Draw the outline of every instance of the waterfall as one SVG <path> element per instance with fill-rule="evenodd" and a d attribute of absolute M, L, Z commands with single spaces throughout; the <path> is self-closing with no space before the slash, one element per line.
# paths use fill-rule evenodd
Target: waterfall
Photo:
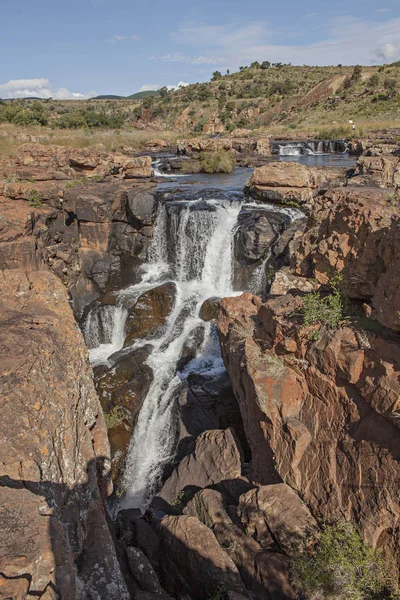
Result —
<path fill-rule="evenodd" d="M 192 331 L 202 322 L 198 315 L 202 304 L 208 297 L 233 295 L 232 276 L 234 232 L 241 206 L 240 202 L 231 203 L 228 199 L 164 203 L 160 208 L 155 228 L 154 240 L 145 274 L 158 274 L 161 278 L 165 269 L 165 260 L 168 256 L 169 269 L 177 289 L 175 303 L 164 330 L 160 337 L 152 341 L 154 348 L 148 360 L 154 374 L 154 379 L 140 411 L 129 447 L 122 486 L 123 492 L 120 508 L 137 507 L 144 508 L 148 505 L 160 482 L 164 466 L 174 457 L 175 431 L 174 409 L 176 396 L 181 386 L 181 379 L 176 374 L 176 368 L 184 343 Z M 186 374 L 193 368 L 198 372 L 224 370 L 214 327 L 207 323 L 205 338 L 197 358 L 184 369 Z"/>
<path fill-rule="evenodd" d="M 94 365 L 108 362 L 107 358 L 122 348 L 124 343 L 125 335 L 125 326 L 128 313 L 127 309 L 120 303 L 115 305 L 105 305 L 98 307 L 97 305 L 91 308 L 82 326 L 84 336 L 89 352 L 90 361 Z"/>

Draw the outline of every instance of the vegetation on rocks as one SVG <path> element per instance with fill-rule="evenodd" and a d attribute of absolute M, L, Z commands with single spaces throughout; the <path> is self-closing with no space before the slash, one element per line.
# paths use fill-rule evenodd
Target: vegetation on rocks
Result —
<path fill-rule="evenodd" d="M 333 599 L 338 600 L 386 600 L 390 598 L 398 598 L 399 589 L 396 583 L 396 577 L 393 565 L 382 553 L 365 545 L 353 525 L 349 523 L 338 523 L 324 528 L 318 540 L 309 548 L 292 559 L 292 578 L 295 588 L 309 600 Z"/>
<path fill-rule="evenodd" d="M 182 172 L 185 173 L 232 173 L 236 164 L 235 158 L 232 152 L 221 150 L 210 152 L 204 152 L 200 153 L 199 159 L 195 161 L 190 161 L 183 165 Z"/>
<path fill-rule="evenodd" d="M 320 292 L 313 292 L 306 295 L 303 301 L 303 305 L 300 309 L 300 313 L 303 318 L 303 322 L 305 326 L 322 325 L 330 329 L 335 330 L 340 327 L 344 320 L 344 316 L 345 300 L 340 288 L 341 279 L 338 277 L 331 282 L 332 293 L 323 296 Z"/>

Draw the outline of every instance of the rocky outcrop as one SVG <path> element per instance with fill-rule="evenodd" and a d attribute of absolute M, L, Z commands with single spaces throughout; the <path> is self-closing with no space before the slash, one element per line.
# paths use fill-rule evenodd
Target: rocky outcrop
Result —
<path fill-rule="evenodd" d="M 104 496 L 111 491 L 109 448 L 100 405 L 95 391 L 84 343 L 71 311 L 64 286 L 53 274 L 44 271 L 28 274 L 18 270 L 1 272 L 2 305 L 0 310 L 1 350 L 2 359 L 0 380 L 2 404 L 0 447 L 0 594 L 2 598 L 24 598 L 28 596 L 69 598 L 90 597 L 128 599 L 129 595 L 120 570 L 105 513 Z"/>
<path fill-rule="evenodd" d="M 285 483 L 298 493 L 308 506 L 314 517 L 355 522 L 365 540 L 372 545 L 399 555 L 398 538 L 392 533 L 399 528 L 400 513 L 397 501 L 397 492 L 400 481 L 400 432 L 398 426 L 400 387 L 399 340 L 342 326 L 335 332 L 321 330 L 318 336 L 310 335 L 308 328 L 302 326 L 295 315 L 302 303 L 301 296 L 288 295 L 270 299 L 264 303 L 249 293 L 240 297 L 223 300 L 218 321 L 223 357 L 239 402 L 246 432 L 252 451 L 252 465 L 251 480 L 263 485 Z"/>
<path fill-rule="evenodd" d="M 228 479 L 235 479 L 241 477 L 242 459 L 241 450 L 238 445 L 233 429 L 208 431 L 199 435 L 196 441 L 194 451 L 182 460 L 171 476 L 165 483 L 158 497 L 172 506 L 180 501 L 180 495 L 190 495 L 191 492 Z"/>
<path fill-rule="evenodd" d="M 255 169 L 245 189 L 246 193 L 262 201 L 282 203 L 291 203 L 295 202 L 306 207 L 311 207 L 315 196 L 322 191 L 334 187 L 347 185 L 346 173 L 345 169 L 333 167 L 308 167 L 300 163 L 292 162 L 271 162 Z"/>
<path fill-rule="evenodd" d="M 37 184 L 7 184 L 8 197 L 0 196 L 0 265 L 1 269 L 25 268 L 29 271 L 46 268 L 57 274 L 69 289 L 72 297 L 76 314 L 80 316 L 85 306 L 99 297 L 110 287 L 120 287 L 121 279 L 128 283 L 135 280 L 135 269 L 131 266 L 139 266 L 148 248 L 156 212 L 156 201 L 150 190 L 151 184 L 135 185 L 121 182 L 101 183 L 83 183 L 58 191 L 51 181 Z"/>
<path fill-rule="evenodd" d="M 197 600 L 206 600 L 220 591 L 235 593 L 240 596 L 232 596 L 240 600 L 244 600 L 249 598 L 239 574 L 236 566 L 219 545 L 212 531 L 195 518 L 190 516 L 168 516 L 161 520 L 159 531 L 161 552 L 164 558 L 162 568 L 166 588 L 172 593 L 181 595 L 187 593 Z"/>
<path fill-rule="evenodd" d="M 15 158 L 7 163 L 2 167 L 3 173 L 8 176 L 13 176 L 21 180 L 47 181 L 52 180 L 67 180 L 82 177 L 99 177 L 116 176 L 126 179 L 140 177 L 150 177 L 152 173 L 151 156 L 130 157 L 123 154 L 105 152 L 94 148 L 76 149 L 60 146 L 50 146 L 30 143 L 21 145 Z"/>
<path fill-rule="evenodd" d="M 319 283 L 326 284 L 339 273 L 343 275 L 343 291 L 352 298 L 371 300 L 378 320 L 384 325 L 396 330 L 400 330 L 400 261 L 399 248 L 400 224 L 398 212 L 398 202 L 395 195 L 392 197 L 387 190 L 354 188 L 332 190 L 315 200 L 313 216 L 314 224 L 298 241 L 298 245 L 293 249 L 292 260 L 292 269 L 296 274 L 308 277 L 315 277 Z"/>
<path fill-rule="evenodd" d="M 350 155 L 378 156 L 394 154 L 392 155 L 400 155 L 400 143 L 395 141 L 393 136 L 393 140 L 387 139 L 388 140 L 376 139 L 353 139 L 348 142 L 348 150 Z"/>
<path fill-rule="evenodd" d="M 397 188 L 400 184 L 400 156 L 394 156 L 387 155 L 374 157 L 366 156 L 361 156 L 358 160 L 355 175 L 367 177 L 373 184 L 383 188 Z"/>

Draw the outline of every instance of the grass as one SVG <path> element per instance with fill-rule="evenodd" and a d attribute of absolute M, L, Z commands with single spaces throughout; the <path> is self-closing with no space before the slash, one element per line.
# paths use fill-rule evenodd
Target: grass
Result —
<path fill-rule="evenodd" d="M 313 292 L 308 294 L 304 297 L 303 304 L 299 311 L 302 317 L 304 326 L 321 325 L 331 330 L 335 331 L 345 322 L 346 318 L 344 314 L 345 306 L 346 301 L 341 291 L 341 279 L 338 275 L 331 283 L 332 293 L 323 296 L 320 292 Z M 311 332 L 312 339 L 318 339 L 318 332 Z"/>
<path fill-rule="evenodd" d="M 295 588 L 302 597 L 308 600 L 387 600 L 391 598 L 398 598 L 399 590 L 394 563 L 380 552 L 365 545 L 353 525 L 349 523 L 337 523 L 325 527 L 317 540 L 300 554 L 292 558 L 292 582 Z"/>

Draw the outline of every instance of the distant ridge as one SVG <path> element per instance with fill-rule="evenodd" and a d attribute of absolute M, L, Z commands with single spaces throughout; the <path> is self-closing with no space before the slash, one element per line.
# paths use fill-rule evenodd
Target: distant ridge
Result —
<path fill-rule="evenodd" d="M 158 91 L 148 90 L 149 91 L 144 91 L 133 94 L 127 97 L 127 99 L 141 99 L 150 96 L 159 96 L 159 92 Z"/>
<path fill-rule="evenodd" d="M 114 95 L 109 94 L 111 95 L 100 95 L 95 97 L 89 98 L 92 100 L 115 100 L 124 99 L 126 98 L 124 96 Z"/>

